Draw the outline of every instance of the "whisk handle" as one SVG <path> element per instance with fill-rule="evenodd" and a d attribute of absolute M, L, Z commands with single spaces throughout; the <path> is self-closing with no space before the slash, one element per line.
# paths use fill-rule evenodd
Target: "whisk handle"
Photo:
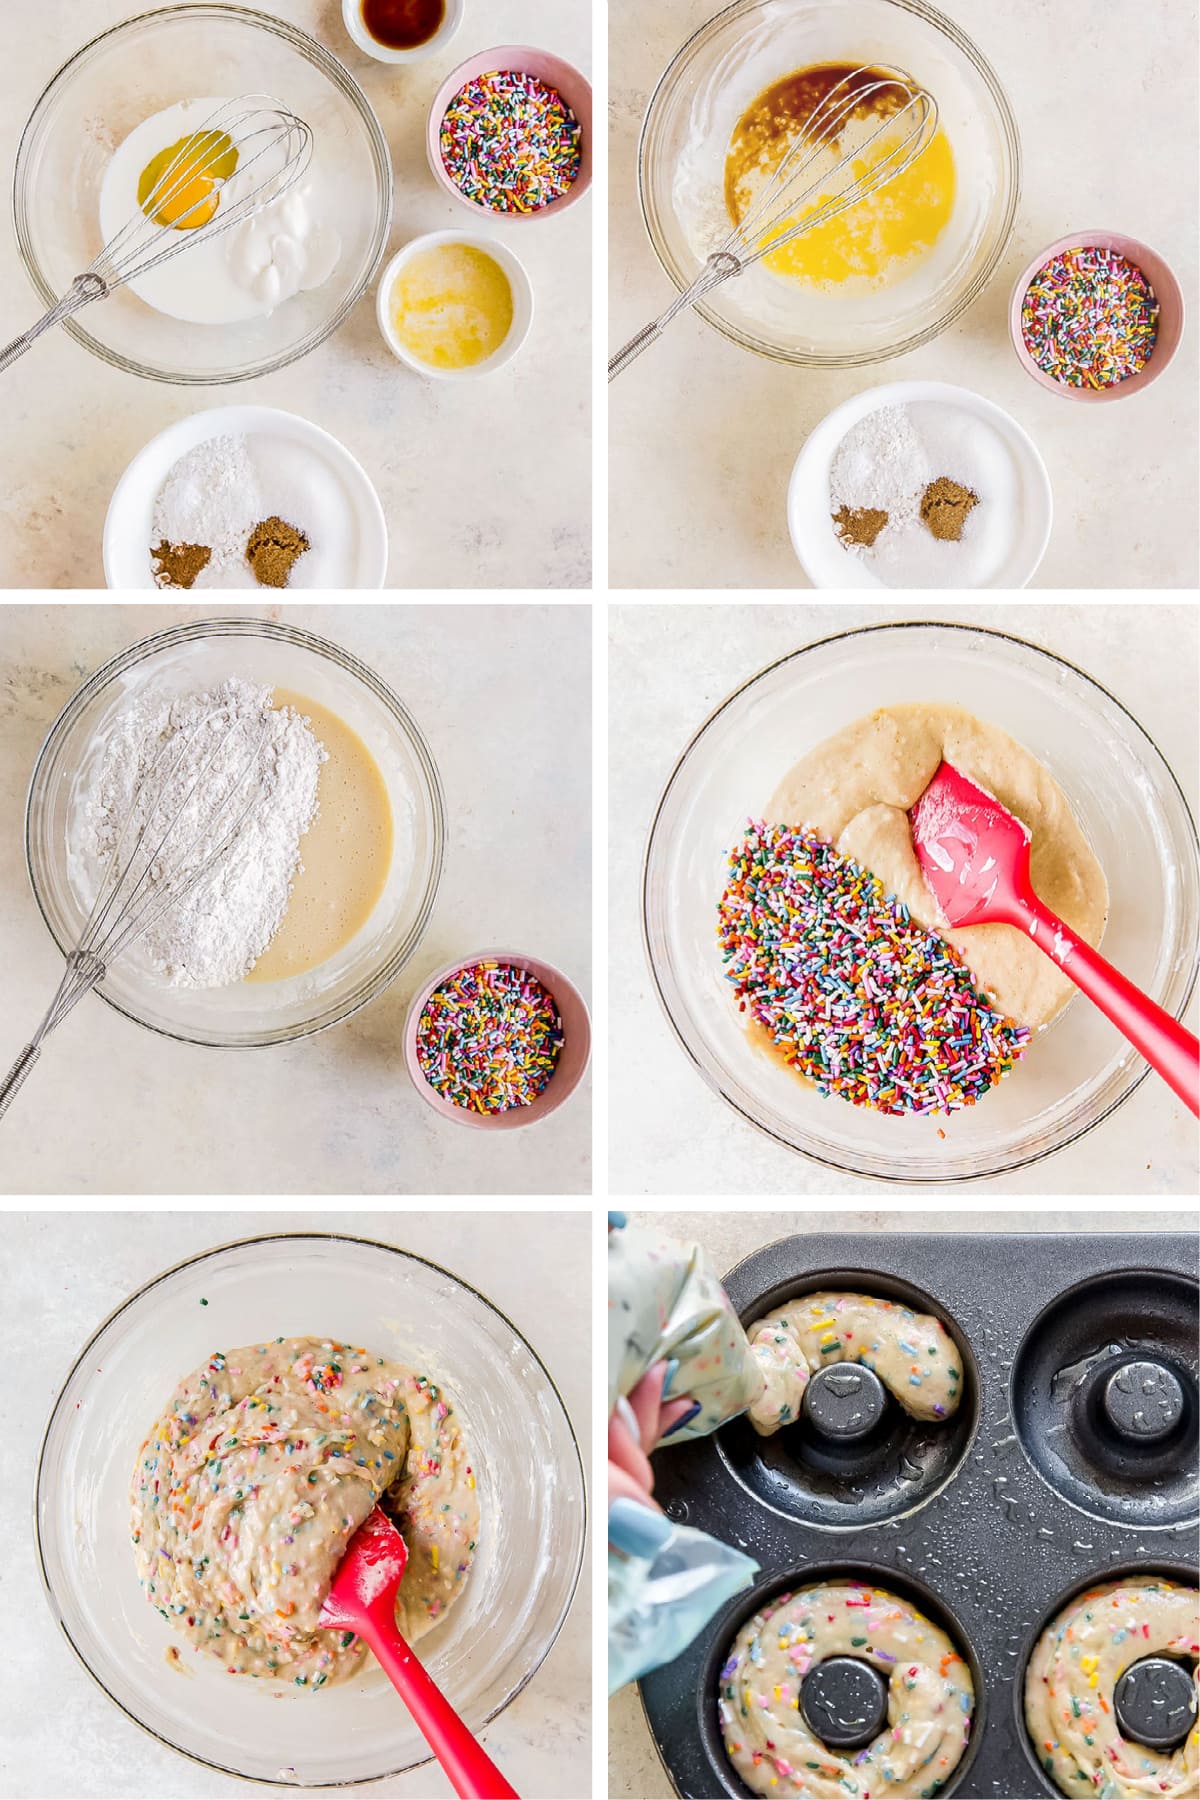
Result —
<path fill-rule="evenodd" d="M 22 1051 L 7 1075 L 0 1084 L 0 1120 L 4 1116 L 41 1054 L 40 1047 L 29 1043 Z"/>
<path fill-rule="evenodd" d="M 99 275 L 89 271 L 76 279 L 71 288 L 36 324 L 0 352 L 0 375 L 15 362 L 45 333 L 76 313 L 84 306 L 107 295 L 108 286 Z"/>
<path fill-rule="evenodd" d="M 661 336 L 668 321 L 665 315 L 648 324 L 624 345 L 610 360 L 608 366 L 608 378 L 610 383 L 628 367 L 647 348 Z"/>
<path fill-rule="evenodd" d="M 743 264 L 731 251 L 721 250 L 711 255 L 690 286 L 679 294 L 667 311 L 636 334 L 609 362 L 608 375 L 610 383 L 636 360 L 649 345 L 655 342 L 680 313 L 689 308 L 723 282 L 741 273 Z"/>

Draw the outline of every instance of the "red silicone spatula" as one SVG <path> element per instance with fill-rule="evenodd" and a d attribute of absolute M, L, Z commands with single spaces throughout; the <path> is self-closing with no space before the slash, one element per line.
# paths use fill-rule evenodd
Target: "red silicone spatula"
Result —
<path fill-rule="evenodd" d="M 982 788 L 944 761 L 910 814 L 914 848 L 927 882 L 948 924 L 955 928 L 999 921 L 1023 930 L 1104 1013 L 1193 1111 L 1200 1114 L 1200 1041 L 1126 979 L 1038 899 L 1030 880 L 1030 835 L 1027 828 Z"/>
<path fill-rule="evenodd" d="M 395 1620 L 396 1593 L 408 1559 L 407 1548 L 398 1530 L 378 1507 L 352 1536 L 318 1620 L 323 1627 L 352 1630 L 365 1640 L 404 1701 L 458 1795 L 468 1800 L 518 1800 L 515 1792 L 430 1677 L 400 1633 Z"/>

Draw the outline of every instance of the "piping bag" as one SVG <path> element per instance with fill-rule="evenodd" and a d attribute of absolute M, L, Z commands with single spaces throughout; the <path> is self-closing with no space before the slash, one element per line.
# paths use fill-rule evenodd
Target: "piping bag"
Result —
<path fill-rule="evenodd" d="M 703 1437 L 748 1408 L 761 1392 L 764 1377 L 740 1323 L 701 1246 L 621 1223 L 608 1233 L 609 1356 L 608 1369 L 609 1415 L 656 1363 L 666 1360 L 671 1395 L 695 1402 L 699 1409 L 670 1432 L 672 1443 Z M 674 1658 L 732 1595 L 750 1585 L 760 1566 L 742 1552 L 694 1528 L 675 1524 L 659 1511 L 619 1498 L 609 1512 L 609 1692 Z"/>

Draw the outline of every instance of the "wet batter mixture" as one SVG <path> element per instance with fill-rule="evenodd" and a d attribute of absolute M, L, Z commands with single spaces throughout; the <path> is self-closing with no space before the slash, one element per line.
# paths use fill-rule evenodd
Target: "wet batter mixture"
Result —
<path fill-rule="evenodd" d="M 852 107 L 833 143 L 819 153 L 783 197 L 783 219 L 768 235 L 776 238 L 846 191 L 852 181 L 867 182 L 875 171 L 899 166 L 917 119 L 913 113 L 897 113 L 907 97 L 883 69 L 844 64 L 825 64 L 796 70 L 760 93 L 736 124 L 726 157 L 725 202 L 734 225 L 746 218 L 815 113 L 832 125 L 844 106 Z M 811 284 L 889 285 L 925 259 L 952 217 L 956 188 L 955 162 L 946 134 L 938 129 L 919 157 L 907 168 L 851 207 L 767 255 L 764 265 L 775 273 Z M 851 174 L 835 172 L 841 157 L 850 157 Z M 812 183 L 814 191 L 801 202 L 800 195 Z M 790 213 L 786 201 L 794 196 L 798 203 Z"/>
<path fill-rule="evenodd" d="M 319 1611 L 350 1538 L 379 1501 L 396 1520 L 410 1553 L 397 1601 L 398 1626 L 411 1642 L 438 1622 L 461 1593 L 478 1538 L 479 1510 L 474 1474 L 453 1403 L 428 1377 L 363 1350 L 316 1337 L 281 1339 L 215 1355 L 182 1381 L 141 1449 L 132 1482 L 132 1527 L 136 1564 L 148 1599 L 194 1647 L 220 1659 L 226 1670 L 316 1688 L 352 1674 L 366 1654 L 355 1634 L 319 1628 Z"/>
<path fill-rule="evenodd" d="M 720 1678 L 719 1713 L 726 1752 L 742 1780 L 757 1794 L 823 1800 L 888 1796 L 892 1800 L 933 1794 L 950 1776 L 961 1759 L 969 1737 L 974 1696 L 970 1672 L 947 1635 L 904 1600 L 886 1591 L 849 1583 L 829 1583 L 778 1598 L 752 1618 L 737 1635 Z M 888 1725 L 863 1751 L 830 1750 L 809 1729 L 800 1705 L 800 1687 L 810 1668 L 831 1656 L 852 1656 L 871 1664 L 888 1678 Z"/>
<path fill-rule="evenodd" d="M 956 1411 L 963 1389 L 959 1350 L 937 1317 L 913 1311 L 895 1302 L 854 1293 L 823 1292 L 806 1295 L 772 1311 L 747 1330 L 752 1352 L 764 1376 L 763 1391 L 748 1411 L 751 1422 L 761 1435 L 771 1434 L 799 1417 L 804 1391 L 813 1372 L 837 1362 L 858 1362 L 872 1370 L 906 1412 L 922 1420 L 944 1420 Z"/>
<path fill-rule="evenodd" d="M 359 736 L 334 712 L 291 690 L 274 689 L 273 706 L 291 708 L 304 719 L 326 753 L 318 781 L 318 812 L 302 840 L 302 865 L 294 879 L 286 913 L 276 934 L 246 979 L 265 983 L 303 974 L 325 962 L 345 946 L 369 920 L 386 885 L 392 862 L 394 834 L 392 812 L 386 782 L 373 756 Z"/>
<path fill-rule="evenodd" d="M 1200 1648 L 1200 1597 L 1195 1589 L 1164 1580 L 1130 1579 L 1097 1588 L 1073 1601 L 1041 1636 L 1030 1659 L 1025 1682 L 1025 1720 L 1039 1761 L 1062 1793 L 1114 1800 L 1145 1796 L 1183 1800 L 1200 1794 L 1200 1729 L 1193 1727 L 1184 1745 L 1168 1754 L 1123 1739 L 1112 1702 L 1117 1683 L 1130 1665 L 1156 1654 L 1191 1662 L 1194 1675 Z"/>
<path fill-rule="evenodd" d="M 1108 910 L 1105 876 L 1057 783 L 1038 759 L 1006 733 L 952 704 L 920 703 L 884 707 L 856 721 L 809 752 L 781 782 L 769 804 L 767 818 L 785 825 L 807 826 L 877 877 L 907 908 L 917 923 L 947 940 L 969 968 L 978 988 L 1009 1018 L 1032 1028 L 1047 1024 L 1075 994 L 1074 984 L 1018 929 L 997 923 L 956 930 L 945 928 L 915 857 L 908 815 L 944 758 L 995 796 L 1031 831 L 1031 877 L 1038 896 L 1093 948 L 1101 941 Z"/>

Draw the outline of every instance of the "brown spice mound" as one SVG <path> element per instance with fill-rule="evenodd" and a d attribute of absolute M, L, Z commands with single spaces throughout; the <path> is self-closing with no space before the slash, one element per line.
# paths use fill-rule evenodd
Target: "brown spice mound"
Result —
<path fill-rule="evenodd" d="M 920 503 L 920 517 L 935 539 L 945 541 L 960 541 L 966 517 L 979 502 L 979 496 L 973 491 L 950 478 L 942 476 L 929 483 L 924 489 Z"/>
<path fill-rule="evenodd" d="M 886 511 L 874 508 L 853 508 L 843 504 L 834 516 L 834 524 L 842 539 L 854 545 L 872 547 L 890 517 Z"/>
<path fill-rule="evenodd" d="M 152 550 L 152 559 L 155 565 L 155 578 L 158 586 L 164 588 L 190 589 L 211 559 L 212 552 L 209 547 L 192 544 L 174 544 L 164 541 Z"/>
<path fill-rule="evenodd" d="M 275 588 L 287 587 L 294 564 L 310 549 L 310 540 L 304 532 L 275 515 L 255 526 L 248 541 L 246 553 L 247 561 L 260 585 Z"/>

